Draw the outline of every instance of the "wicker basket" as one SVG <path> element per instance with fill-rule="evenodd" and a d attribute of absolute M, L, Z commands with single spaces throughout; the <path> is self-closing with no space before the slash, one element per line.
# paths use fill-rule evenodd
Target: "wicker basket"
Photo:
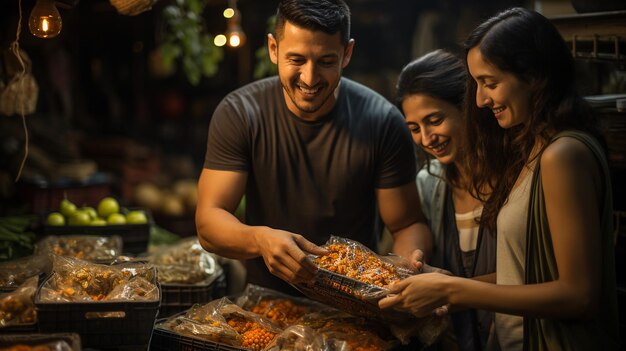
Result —
<path fill-rule="evenodd" d="M 116 9 L 120 14 L 131 16 L 134 16 L 151 9 L 151 8 L 158 0 L 110 0 L 111 3 Z"/>

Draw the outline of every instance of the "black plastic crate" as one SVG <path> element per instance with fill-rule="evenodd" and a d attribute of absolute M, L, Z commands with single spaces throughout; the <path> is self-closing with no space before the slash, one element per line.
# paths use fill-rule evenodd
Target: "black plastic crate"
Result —
<path fill-rule="evenodd" d="M 80 334 L 83 346 L 93 348 L 112 348 L 145 349 L 149 343 L 152 330 L 159 310 L 161 295 L 161 288 L 157 284 L 159 299 L 152 301 L 122 301 L 100 302 L 39 302 L 40 288 L 37 293 L 35 299 L 35 303 L 38 313 L 39 332 L 74 332 Z M 103 319 L 102 312 L 116 312 L 119 316 Z"/>
<path fill-rule="evenodd" d="M 402 322 L 415 318 L 410 313 L 393 310 L 381 310 L 378 306 L 378 301 L 387 295 L 387 290 L 375 285 L 369 284 L 329 271 L 325 269 L 319 268 L 316 275 L 313 285 L 301 284 L 295 286 L 308 297 L 315 300 L 349 313 L 355 315 L 382 320 L 389 322 Z M 368 294 L 362 294 L 364 290 Z"/>
<path fill-rule="evenodd" d="M 153 329 L 149 350 L 152 351 L 229 351 L 236 351 L 249 350 L 245 348 L 239 348 L 234 346 L 198 339 L 187 336 L 177 334 L 171 331 L 157 327 Z M 165 321 L 165 319 L 157 321 L 157 323 Z"/>
<path fill-rule="evenodd" d="M 73 333 L 40 334 L 32 333 L 30 334 L 0 334 L 0 348 L 10 347 L 16 345 L 27 345 L 32 346 L 58 341 L 64 341 L 71 347 L 73 351 L 81 351 L 82 349 L 80 335 Z"/>
<path fill-rule="evenodd" d="M 45 225 L 47 214 L 42 214 L 41 219 L 41 233 L 44 235 L 88 235 L 107 236 L 118 235 L 122 238 L 123 244 L 123 253 L 139 254 L 147 251 L 150 235 L 150 229 L 154 222 L 150 211 L 142 208 L 129 208 L 128 211 L 137 210 L 145 211 L 148 221 L 146 224 L 134 224 L 114 225 L 92 226 L 88 225 L 84 226 L 74 226 L 70 225 L 56 226 Z"/>
<path fill-rule="evenodd" d="M 19 334 L 29 333 L 34 333 L 38 331 L 38 324 L 39 323 L 36 322 L 29 324 L 23 324 L 13 325 L 5 327 L 0 327 L 0 334 L 12 333 Z"/>
<path fill-rule="evenodd" d="M 223 273 L 216 276 L 214 280 L 207 283 L 199 285 L 181 284 L 161 284 L 161 305 L 159 311 L 159 318 L 163 317 L 167 317 L 180 312 L 187 310 L 197 303 L 204 304 L 221 297 L 225 295 L 226 289 L 226 278 Z"/>

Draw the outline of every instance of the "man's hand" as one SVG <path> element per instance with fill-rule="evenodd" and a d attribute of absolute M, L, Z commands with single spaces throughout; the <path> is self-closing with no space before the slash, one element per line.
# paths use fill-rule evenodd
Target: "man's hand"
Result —
<path fill-rule="evenodd" d="M 308 281 L 312 279 L 317 271 L 315 264 L 307 257 L 307 253 L 318 255 L 325 255 L 327 251 L 304 238 L 302 235 L 291 233 L 287 231 L 266 228 L 268 229 L 255 235 L 255 241 L 263 258 L 266 265 L 271 273 L 290 283 L 294 283 L 302 281 Z"/>

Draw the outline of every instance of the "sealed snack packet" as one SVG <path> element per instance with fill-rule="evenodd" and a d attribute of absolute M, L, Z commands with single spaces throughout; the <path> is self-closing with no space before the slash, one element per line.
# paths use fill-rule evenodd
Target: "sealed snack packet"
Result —
<path fill-rule="evenodd" d="M 335 236 L 332 236 L 324 246 L 330 253 L 322 256 L 311 256 L 312 260 L 319 268 L 314 279 L 308 282 L 297 283 L 294 286 L 310 298 L 328 305 L 353 314 L 384 319 L 388 321 L 401 321 L 409 318 L 409 314 L 393 311 L 381 311 L 378 307 L 378 301 L 389 294 L 387 286 L 409 276 L 414 273 L 409 268 L 408 261 L 398 256 L 379 256 L 362 244 L 352 240 Z"/>
<path fill-rule="evenodd" d="M 123 246 L 122 239 L 118 235 L 108 236 L 76 235 L 66 235 L 58 236 L 50 235 L 39 241 L 36 245 L 35 252 L 42 255 L 53 254 L 77 258 L 100 263 L 110 263 L 119 255 L 121 255 Z"/>
<path fill-rule="evenodd" d="M 221 300 L 216 300 L 204 305 L 197 304 L 184 313 L 171 317 L 165 321 L 154 326 L 155 327 L 172 331 L 180 335 L 188 336 L 199 339 L 237 347 L 241 346 L 243 339 L 239 333 L 229 325 L 225 319 L 217 310 L 225 303 Z"/>
<path fill-rule="evenodd" d="M 223 273 L 222 268 L 218 262 L 216 257 L 202 248 L 197 238 L 184 239 L 172 246 L 169 246 L 155 253 L 149 258 L 149 262 L 157 266 L 159 282 L 163 284 L 196 284 L 200 285 L 209 284 Z"/>
<path fill-rule="evenodd" d="M 36 291 L 38 282 L 38 277 L 36 276 L 30 278 L 14 291 L 2 294 L 0 294 L 0 332 L 2 332 L 2 328 L 12 326 L 34 324 L 37 318 L 35 306 L 33 300 L 34 295 Z"/>
<path fill-rule="evenodd" d="M 50 258 L 46 255 L 32 255 L 13 260 L 0 263 L 0 289 L 8 291 L 12 290 L 23 284 L 27 280 L 31 277 L 40 275 L 41 274 L 49 274 L 51 270 L 51 263 Z"/>
<path fill-rule="evenodd" d="M 227 345 L 245 348 L 255 351 L 262 351 L 282 329 L 266 318 L 243 309 L 224 297 L 203 305 L 195 305 L 184 313 L 173 317 L 162 323 L 156 324 L 158 328 L 171 330 L 178 334 Z"/>
<path fill-rule="evenodd" d="M 324 246 L 329 252 L 324 256 L 309 256 L 319 269 L 312 281 L 293 284 L 297 289 L 310 298 L 351 314 L 379 320 L 388 323 L 393 334 L 403 343 L 408 343 L 413 336 L 418 336 L 423 344 L 430 345 L 442 334 L 448 323 L 449 317 L 432 317 L 419 319 L 407 312 L 395 310 L 381 310 L 378 306 L 378 301 L 390 293 L 388 286 L 412 275 L 417 273 L 412 270 L 408 261 L 400 256 L 379 256 L 361 243 L 345 238 L 332 236 Z"/>
<path fill-rule="evenodd" d="M 242 293 L 236 300 L 236 304 L 246 310 L 256 313 L 265 317 L 282 327 L 286 327 L 293 324 L 300 318 L 306 314 L 316 310 L 328 309 L 329 308 L 318 303 L 305 298 L 300 298 L 281 293 L 277 291 L 252 284 L 248 284 Z"/>
<path fill-rule="evenodd" d="M 54 255 L 52 259 L 54 273 L 42 286 L 38 296 L 38 302 L 76 302 L 99 301 L 151 301 L 158 300 L 160 296 L 156 280 L 155 270 L 151 265 L 136 263 L 125 263 L 111 266 L 98 264 L 74 258 Z"/>
<path fill-rule="evenodd" d="M 60 341 L 56 341 L 33 345 L 22 344 L 18 344 L 10 346 L 4 347 L 0 346 L 0 351 L 73 351 L 72 347 L 65 341 L 61 340 Z"/>

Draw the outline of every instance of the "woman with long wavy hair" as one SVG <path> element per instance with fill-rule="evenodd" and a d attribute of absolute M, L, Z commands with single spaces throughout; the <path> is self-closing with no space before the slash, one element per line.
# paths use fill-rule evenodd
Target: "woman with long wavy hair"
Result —
<path fill-rule="evenodd" d="M 380 301 L 381 308 L 404 308 L 419 316 L 432 313 L 433 309 L 448 304 L 453 308 L 478 308 L 496 312 L 490 348 L 506 350 L 614 350 L 619 348 L 619 335 L 616 297 L 611 185 L 602 136 L 592 110 L 576 90 L 574 61 L 565 42 L 550 21 L 536 12 L 521 8 L 511 8 L 485 21 L 471 33 L 465 43 L 467 69 L 471 77 L 466 92 L 466 167 L 471 178 L 471 192 L 485 203 L 480 222 L 488 228 L 497 230 L 496 285 L 437 273 L 419 274 L 399 283 L 391 290 L 396 294 Z"/>

